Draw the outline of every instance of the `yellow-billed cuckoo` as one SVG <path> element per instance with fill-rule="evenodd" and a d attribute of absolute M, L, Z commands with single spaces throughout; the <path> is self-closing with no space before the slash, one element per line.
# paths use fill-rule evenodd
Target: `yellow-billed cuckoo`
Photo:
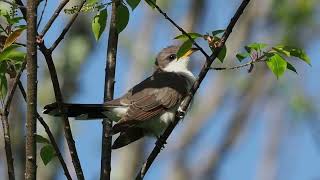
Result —
<path fill-rule="evenodd" d="M 66 103 L 62 105 L 68 117 L 76 117 L 76 119 L 89 119 L 108 118 L 117 123 L 112 127 L 112 135 L 120 133 L 120 135 L 113 144 L 112 148 L 115 149 L 122 147 L 141 138 L 146 135 L 150 135 L 159 137 L 170 122 L 174 120 L 176 111 L 191 87 L 195 79 L 194 75 L 188 69 L 189 56 L 198 49 L 194 48 L 190 49 L 183 57 L 177 58 L 177 53 L 179 49 L 179 46 L 170 46 L 163 49 L 157 56 L 155 63 L 156 68 L 154 73 L 148 78 L 136 85 L 121 97 L 107 102 L 103 104 L 70 104 Z M 53 103 L 45 106 L 43 113 L 55 116 L 60 116 L 61 114 L 58 109 L 57 104 Z"/>

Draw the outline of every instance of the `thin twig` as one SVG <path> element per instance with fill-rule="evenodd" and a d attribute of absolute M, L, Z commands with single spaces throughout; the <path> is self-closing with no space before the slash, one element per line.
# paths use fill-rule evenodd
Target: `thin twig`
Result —
<path fill-rule="evenodd" d="M 83 0 L 79 6 L 76 13 L 73 15 L 71 19 L 63 30 L 62 32 L 56 40 L 49 49 L 50 49 L 51 52 L 55 49 L 64 37 L 65 35 L 69 30 L 79 14 L 83 6 L 86 2 L 86 0 Z"/>
<path fill-rule="evenodd" d="M 11 5 L 15 7 L 26 9 L 26 7 L 24 6 L 22 6 L 18 4 L 14 3 L 10 1 L 4 0 L 0 0 L 0 2 L 3 2 Z"/>
<path fill-rule="evenodd" d="M 15 0 L 16 4 L 18 4 L 20 7 L 19 8 L 25 20 L 27 21 L 27 13 L 26 8 L 21 8 L 24 7 L 25 7 L 22 1 L 20 0 Z"/>
<path fill-rule="evenodd" d="M 180 106 L 181 111 L 177 111 L 176 114 L 174 122 L 170 123 L 164 133 L 160 136 L 156 142 L 156 145 L 137 175 L 136 179 L 140 180 L 143 179 L 148 170 L 155 159 L 159 153 L 160 153 L 161 149 L 171 133 L 180 120 L 184 118 L 185 114 L 186 111 L 194 95 L 198 89 L 202 81 L 205 77 L 210 68 L 211 65 L 218 55 L 232 31 L 236 23 L 242 14 L 244 10 L 250 1 L 251 0 L 243 0 L 241 4 L 234 15 L 225 31 L 215 51 L 205 63 L 197 79 L 190 90 L 189 95 L 184 99 L 184 103 Z M 170 21 L 172 24 L 176 24 L 174 23 L 173 23 Z"/>
<path fill-rule="evenodd" d="M 107 52 L 107 59 L 105 71 L 105 75 L 104 98 L 104 102 L 112 100 L 114 95 L 115 74 L 116 66 L 116 60 L 118 40 L 118 33 L 116 25 L 117 19 L 118 19 L 116 11 L 118 6 L 119 6 L 120 2 L 119 0 L 113 0 L 112 3 L 112 13 L 111 17 L 109 34 Z M 111 169 L 111 165 L 112 137 L 110 134 L 112 127 L 112 121 L 106 118 L 104 118 L 102 123 L 103 125 L 102 140 L 101 163 L 100 180 L 110 180 Z"/>
<path fill-rule="evenodd" d="M 13 81 L 13 85 L 12 86 L 8 93 L 7 97 L 5 101 L 4 107 L 4 111 L 5 113 L 9 113 L 9 109 L 13 98 L 14 94 L 15 91 L 21 76 L 23 71 L 24 71 L 27 62 L 25 61 L 24 61 L 21 66 L 21 67 Z"/>
<path fill-rule="evenodd" d="M 210 67 L 211 70 L 219 70 L 217 71 L 224 70 L 230 70 L 239 69 L 245 67 L 250 66 L 256 63 L 260 62 L 264 62 L 268 59 L 263 59 L 267 56 L 263 55 L 259 57 L 244 64 L 236 66 L 230 67 Z"/>
<path fill-rule="evenodd" d="M 84 177 L 80 162 L 77 152 L 71 129 L 68 118 L 62 106 L 63 102 L 63 98 L 59 83 L 55 66 L 53 62 L 52 56 L 52 52 L 48 49 L 45 47 L 43 40 L 42 43 L 38 44 L 40 49 L 40 50 L 44 56 L 47 63 L 53 86 L 55 96 L 59 111 L 61 112 L 64 124 L 65 138 L 66 138 L 70 153 L 75 170 L 77 176 L 79 180 L 83 180 L 85 178 Z"/>
<path fill-rule="evenodd" d="M 41 13 L 40 18 L 37 25 L 37 31 L 42 20 L 45 10 L 47 6 L 48 0 L 45 0 L 45 3 Z"/>
<path fill-rule="evenodd" d="M 65 0 L 61 1 L 61 2 L 58 7 L 53 14 L 45 26 L 43 30 L 40 34 L 40 37 L 43 37 L 47 32 L 50 28 L 55 20 L 58 16 L 62 10 L 70 0 Z"/>
<path fill-rule="evenodd" d="M 69 172 L 66 164 L 62 156 L 62 155 L 61 151 L 60 151 L 55 139 L 49 127 L 43 119 L 39 114 L 37 111 L 36 115 L 38 120 L 44 128 L 54 149 L 63 169 L 66 177 L 68 180 L 72 180 L 71 176 Z M 26 93 L 24 88 L 21 82 L 22 81 L 18 81 L 18 85 L 22 95 L 25 101 L 26 101 Z"/>
<path fill-rule="evenodd" d="M 35 137 L 37 130 L 37 123 L 36 119 L 37 105 L 37 50 L 36 37 L 37 33 L 36 29 L 37 15 L 37 1 L 32 0 L 28 0 L 27 3 L 27 53 L 26 57 L 27 65 L 27 107 L 26 130 L 26 140 L 25 147 L 26 145 L 25 156 L 25 180 L 32 180 L 36 179 L 37 167 L 36 161 L 37 157 L 36 151 L 37 153 L 36 141 Z"/>
<path fill-rule="evenodd" d="M 10 130 L 8 118 L 8 114 L 4 112 L 2 112 L 1 115 L 1 120 L 3 128 L 4 140 L 5 149 L 6 155 L 8 175 L 9 180 L 14 180 L 15 178 L 14 167 L 13 163 L 14 159 L 13 158 L 11 145 Z"/>
<path fill-rule="evenodd" d="M 155 6 L 155 7 L 158 11 L 161 14 L 171 23 L 180 31 L 181 31 L 182 34 L 186 35 L 189 39 L 200 51 L 206 58 L 207 59 L 211 58 L 209 56 L 198 43 L 196 43 L 194 39 L 182 28 L 178 25 L 169 17 L 168 16 L 154 1 L 150 0 L 145 0 L 147 1 L 154 6 Z"/>

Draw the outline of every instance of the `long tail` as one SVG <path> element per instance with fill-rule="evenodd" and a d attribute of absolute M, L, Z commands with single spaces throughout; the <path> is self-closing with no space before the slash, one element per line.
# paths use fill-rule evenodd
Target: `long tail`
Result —
<path fill-rule="evenodd" d="M 102 104 L 74 104 L 64 103 L 63 106 L 65 112 L 68 117 L 76 117 L 76 119 L 93 119 L 104 118 L 107 116 L 102 113 L 108 111 L 108 107 Z M 46 114 L 54 116 L 61 116 L 61 112 L 59 111 L 57 103 L 51 103 L 53 104 L 49 104 L 44 107 L 43 113 Z"/>

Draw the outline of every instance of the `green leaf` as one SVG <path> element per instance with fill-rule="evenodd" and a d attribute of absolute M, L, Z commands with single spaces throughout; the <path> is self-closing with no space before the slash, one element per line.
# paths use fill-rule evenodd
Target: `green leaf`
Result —
<path fill-rule="evenodd" d="M 50 141 L 44 137 L 40 135 L 37 134 L 36 137 L 36 142 L 39 143 L 50 144 Z"/>
<path fill-rule="evenodd" d="M 240 63 L 241 61 L 242 63 L 242 59 L 243 60 L 250 56 L 250 54 L 246 52 L 242 53 L 238 53 L 236 56 Z"/>
<path fill-rule="evenodd" d="M 274 73 L 277 78 L 278 79 L 282 76 L 287 68 L 287 63 L 280 55 L 276 54 L 274 54 L 274 55 L 268 58 L 266 62 L 268 67 L 269 67 L 270 70 Z"/>
<path fill-rule="evenodd" d="M 258 51 L 263 49 L 267 47 L 269 45 L 262 43 L 254 43 L 247 45 L 248 48 Z"/>
<path fill-rule="evenodd" d="M 20 45 L 14 45 L 16 44 L 12 45 L 11 45 L 3 50 L 0 54 L 0 62 L 3 61 L 7 60 L 20 61 L 24 60 L 26 53 L 16 50 L 16 48 L 21 47 Z"/>
<path fill-rule="evenodd" d="M 311 61 L 307 54 L 303 51 L 305 50 L 299 48 L 287 46 L 277 46 L 276 48 L 284 52 L 288 53 L 290 54 L 286 56 L 293 56 L 298 58 L 310 65 L 311 65 Z"/>
<path fill-rule="evenodd" d="M 106 26 L 107 17 L 108 13 L 107 15 L 107 9 L 104 9 L 102 10 L 95 15 L 92 22 L 92 30 L 96 40 L 100 40 L 99 39 L 104 31 Z"/>
<path fill-rule="evenodd" d="M 131 7 L 132 11 L 137 7 L 141 0 L 126 0 L 130 7 Z"/>
<path fill-rule="evenodd" d="M 156 7 L 149 1 L 151 1 L 155 4 L 156 4 L 156 0 L 145 0 L 150 7 L 154 9 Z"/>
<path fill-rule="evenodd" d="M 188 36 L 184 34 L 177 36 L 173 39 L 177 39 L 182 40 L 184 41 L 189 40 Z M 204 36 L 198 33 L 188 33 L 189 36 L 193 39 L 200 38 L 198 37 L 202 37 Z"/>
<path fill-rule="evenodd" d="M 116 12 L 117 14 L 118 19 L 117 20 L 116 25 L 118 33 L 122 32 L 125 28 L 127 25 L 129 21 L 129 15 L 130 17 L 129 11 L 127 7 L 121 3 L 118 7 Z"/>
<path fill-rule="evenodd" d="M 227 50 L 226 46 L 224 45 L 219 53 L 217 57 L 220 61 L 222 63 L 223 63 L 226 56 Z"/>
<path fill-rule="evenodd" d="M 46 145 L 42 147 L 40 151 L 40 155 L 42 160 L 45 166 L 46 165 L 56 156 L 56 155 L 55 151 L 52 145 Z"/>
<path fill-rule="evenodd" d="M 280 48 L 276 47 L 273 47 L 272 49 L 281 54 L 286 55 L 284 56 L 290 57 L 290 52 L 283 49 L 284 48 L 278 47 Z"/>
<path fill-rule="evenodd" d="M 216 31 L 212 31 L 212 36 L 216 36 L 217 35 L 225 32 L 225 30 L 214 30 Z"/>
<path fill-rule="evenodd" d="M 7 92 L 8 88 L 7 81 L 5 74 L 6 73 L 0 73 L 0 98 L 3 99 L 6 97 Z"/>
<path fill-rule="evenodd" d="M 288 69 L 296 73 L 297 75 L 298 73 L 294 66 L 288 62 L 287 63 L 287 69 Z"/>
<path fill-rule="evenodd" d="M 189 40 L 188 40 L 184 42 L 180 47 L 177 53 L 177 57 L 178 59 L 182 57 L 192 48 L 192 42 Z"/>

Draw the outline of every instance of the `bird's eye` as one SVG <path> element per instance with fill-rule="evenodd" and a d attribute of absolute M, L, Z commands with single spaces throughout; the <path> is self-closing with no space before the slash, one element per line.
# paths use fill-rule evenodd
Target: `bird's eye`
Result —
<path fill-rule="evenodd" d="M 176 59 L 176 55 L 175 54 L 171 54 L 169 57 L 170 60 L 172 60 Z"/>

